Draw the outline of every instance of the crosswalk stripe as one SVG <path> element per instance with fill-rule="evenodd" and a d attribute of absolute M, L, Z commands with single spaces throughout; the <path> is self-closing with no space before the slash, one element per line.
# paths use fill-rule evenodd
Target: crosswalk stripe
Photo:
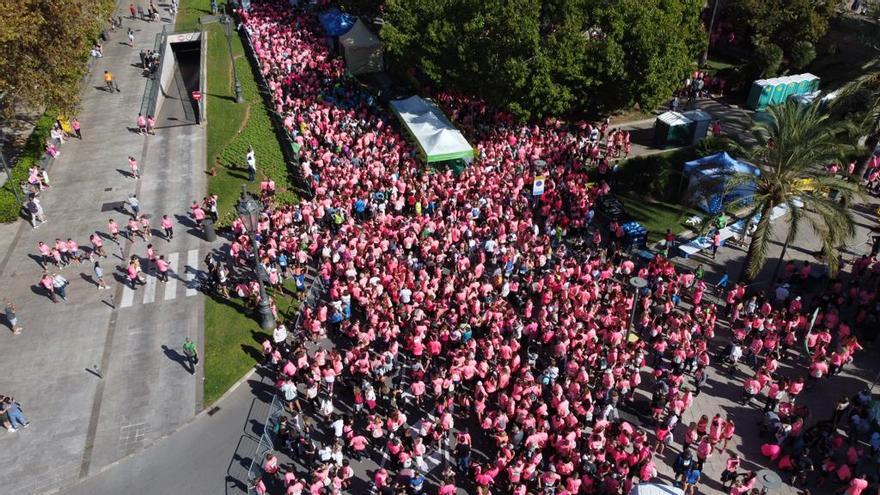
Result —
<path fill-rule="evenodd" d="M 169 276 L 165 286 L 164 300 L 173 300 L 176 296 L 176 292 L 177 278 L 179 275 L 177 268 L 179 259 L 179 253 L 177 252 L 169 254 L 167 261 L 169 265 Z"/>
<path fill-rule="evenodd" d="M 192 296 L 197 294 L 195 279 L 196 277 L 196 271 L 198 268 L 198 260 L 199 256 L 198 249 L 193 249 L 188 251 L 187 258 L 187 266 L 189 267 L 187 275 L 186 292 L 186 297 Z"/>
<path fill-rule="evenodd" d="M 154 302 L 155 298 L 157 282 L 157 276 L 147 276 L 147 279 L 144 293 L 143 304 L 149 304 Z"/>
<path fill-rule="evenodd" d="M 122 308 L 131 307 L 134 299 L 134 292 L 129 285 L 125 285 L 123 290 L 123 294 L 121 299 L 120 306 Z"/>

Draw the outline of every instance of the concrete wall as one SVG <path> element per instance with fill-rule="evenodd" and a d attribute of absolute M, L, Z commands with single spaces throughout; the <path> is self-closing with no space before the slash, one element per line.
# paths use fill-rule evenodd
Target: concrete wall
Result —
<path fill-rule="evenodd" d="M 205 45 L 201 32 L 191 32 L 189 33 L 171 34 L 166 37 L 165 43 L 162 48 L 162 54 L 160 66 L 157 72 L 157 79 L 160 84 L 160 93 L 158 96 L 154 116 L 159 114 L 166 95 L 165 91 L 169 86 L 174 76 L 176 58 L 172 49 L 171 45 L 175 43 L 197 41 L 201 41 L 202 51 L 202 76 L 204 76 Z M 200 103 L 200 114 L 204 115 L 202 106 L 204 101 L 204 97 Z M 200 85 L 204 85 L 204 77 L 200 77 Z"/>

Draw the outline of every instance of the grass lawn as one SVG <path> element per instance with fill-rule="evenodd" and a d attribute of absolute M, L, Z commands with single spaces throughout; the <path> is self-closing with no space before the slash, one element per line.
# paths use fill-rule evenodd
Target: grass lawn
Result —
<path fill-rule="evenodd" d="M 235 297 L 226 300 L 221 297 L 210 297 L 206 299 L 205 328 L 205 364 L 204 407 L 208 407 L 214 402 L 257 363 L 262 360 L 261 342 L 271 336 L 260 328 L 259 317 L 256 311 L 245 307 L 242 299 Z M 279 318 L 284 318 L 289 315 L 293 318 L 300 302 L 277 291 L 268 291 L 278 303 Z M 289 289 L 293 289 L 293 283 L 290 279 L 286 285 Z"/>
<path fill-rule="evenodd" d="M 712 73 L 718 72 L 718 71 L 734 67 L 735 64 L 723 60 L 709 57 L 706 62 L 704 68 L 707 72 Z"/>
<path fill-rule="evenodd" d="M 621 194 L 618 198 L 624 206 L 627 213 L 648 229 L 648 238 L 650 245 L 664 238 L 666 230 L 670 229 L 673 233 L 677 234 L 689 228 L 682 222 L 695 213 L 691 210 L 680 205 L 658 201 L 648 201 L 643 198 Z"/>
<path fill-rule="evenodd" d="M 239 105 L 234 99 L 233 68 L 223 25 L 215 23 L 203 26 L 208 37 L 206 60 L 207 68 L 207 171 L 215 170 L 216 174 L 209 178 L 208 192 L 219 195 L 220 225 L 231 223 L 233 206 L 238 196 L 242 182 L 247 184 L 247 172 L 241 167 L 248 147 L 253 146 L 256 152 L 259 175 L 268 174 L 275 180 L 282 200 L 297 201 L 290 191 L 289 177 L 283 155 L 268 112 L 258 91 L 258 87 L 240 37 L 233 32 L 232 50 L 235 61 L 234 69 L 242 86 L 245 102 Z M 261 359 L 260 342 L 268 335 L 261 331 L 257 315 L 243 307 L 242 301 L 235 297 L 229 300 L 208 297 L 205 304 L 205 361 L 204 406 L 208 406 L 215 401 Z M 182 0 L 175 27 L 177 31 L 198 30 L 202 28 L 198 21 L 199 17 L 210 13 L 210 0 Z M 274 295 L 281 317 L 297 307 L 298 302 L 278 292 Z M 248 184 L 249 190 L 256 191 L 258 184 Z"/>

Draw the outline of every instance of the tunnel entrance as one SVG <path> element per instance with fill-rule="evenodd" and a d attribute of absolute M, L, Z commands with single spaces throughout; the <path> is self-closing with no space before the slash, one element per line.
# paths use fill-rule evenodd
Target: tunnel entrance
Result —
<path fill-rule="evenodd" d="M 201 40 L 194 40 L 182 42 L 169 42 L 173 63 L 168 69 L 172 73 L 163 78 L 168 81 L 167 85 L 163 85 L 163 91 L 166 101 L 162 105 L 157 124 L 165 126 L 182 125 L 198 123 L 202 120 L 199 102 L 193 96 L 194 92 L 198 92 L 200 88 L 201 60 Z"/>

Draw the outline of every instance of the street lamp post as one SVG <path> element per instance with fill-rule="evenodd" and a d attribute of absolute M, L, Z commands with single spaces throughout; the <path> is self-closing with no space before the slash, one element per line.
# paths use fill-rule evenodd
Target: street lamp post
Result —
<path fill-rule="evenodd" d="M 261 208 L 259 204 L 252 196 L 247 193 L 245 185 L 242 185 L 242 195 L 235 208 L 238 215 L 242 221 L 251 241 L 252 253 L 254 260 L 254 272 L 257 278 L 259 286 L 259 294 L 260 298 L 258 311 L 260 316 L 262 329 L 274 329 L 275 325 L 274 317 L 271 311 L 269 301 L 264 287 L 265 270 L 261 268 L 255 234 L 257 229 Z"/>
<path fill-rule="evenodd" d="M 712 0 L 713 6 L 712 12 L 709 25 L 708 34 L 708 39 L 706 47 L 701 57 L 700 64 L 702 67 L 706 64 L 708 57 L 708 52 L 712 37 L 712 32 L 714 28 L 714 24 L 718 6 L 719 0 Z"/>
<path fill-rule="evenodd" d="M 225 32 L 227 39 L 228 48 L 230 59 L 232 66 L 232 72 L 234 79 L 234 83 L 235 99 L 236 103 L 243 103 L 244 101 L 241 83 L 238 78 L 235 68 L 235 61 L 233 56 L 232 43 L 232 25 L 234 22 L 233 16 L 227 14 L 223 17 L 225 28 Z"/>
<path fill-rule="evenodd" d="M 637 309 L 641 289 L 647 286 L 648 282 L 643 278 L 636 276 L 630 278 L 629 283 L 633 290 L 634 296 L 633 305 L 630 317 L 630 320 L 627 332 L 629 341 L 629 335 L 634 331 L 634 322 Z"/>

